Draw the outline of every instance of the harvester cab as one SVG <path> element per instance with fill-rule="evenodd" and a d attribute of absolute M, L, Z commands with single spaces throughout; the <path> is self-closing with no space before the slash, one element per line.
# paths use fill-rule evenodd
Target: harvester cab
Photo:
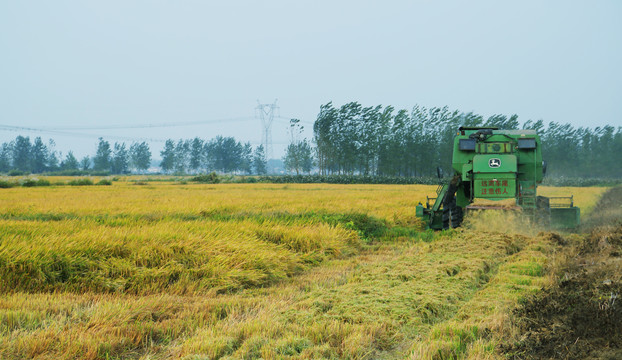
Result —
<path fill-rule="evenodd" d="M 535 130 L 500 130 L 494 127 L 460 127 L 458 133 L 454 139 L 452 165 L 454 174 L 450 179 L 442 182 L 437 189 L 435 197 L 428 197 L 426 206 L 419 204 L 416 209 L 416 214 L 432 229 L 446 229 L 460 226 L 466 211 L 493 209 L 518 210 L 529 216 L 536 222 L 555 228 L 573 228 L 579 225 L 580 209 L 574 206 L 573 197 L 545 197 L 537 195 L 537 186 L 541 183 L 546 170 L 546 165 L 542 158 L 540 139 Z M 514 199 L 513 204 L 494 205 L 490 200 L 497 201 Z"/>

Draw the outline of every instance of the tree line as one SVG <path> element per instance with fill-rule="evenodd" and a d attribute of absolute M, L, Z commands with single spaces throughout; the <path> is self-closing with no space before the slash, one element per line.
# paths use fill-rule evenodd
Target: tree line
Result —
<path fill-rule="evenodd" d="M 298 174 L 316 172 L 320 175 L 350 175 L 400 177 L 429 177 L 435 175 L 437 166 L 450 171 L 454 137 L 459 126 L 495 126 L 501 129 L 535 129 L 541 137 L 544 157 L 548 165 L 548 175 L 552 177 L 622 178 L 622 167 L 617 163 L 622 150 L 622 127 L 576 127 L 569 124 L 528 120 L 521 125 L 517 115 L 494 115 L 486 118 L 478 114 L 461 112 L 444 107 L 429 108 L 414 106 L 412 110 L 397 110 L 391 106 L 364 107 L 356 101 L 337 107 L 330 103 L 322 105 L 313 126 L 313 138 L 309 140 L 302 138 L 303 128 L 297 118 L 290 121 L 290 143 L 283 158 L 284 164 L 289 173 Z M 115 174 L 146 171 L 151 166 L 152 154 L 146 142 L 112 144 L 100 137 L 94 156 L 77 159 L 71 150 L 64 157 L 56 150 L 53 139 L 46 143 L 38 136 L 32 142 L 29 137 L 17 136 L 15 140 L 2 144 L 0 148 L 0 172 L 38 173 L 76 170 L 105 172 Z M 162 159 L 159 165 L 164 173 L 193 173 L 212 172 L 262 175 L 268 173 L 264 147 L 260 145 L 254 148 L 250 144 L 237 141 L 232 137 L 217 136 L 209 140 L 199 138 L 174 140 L 167 140 L 160 154 Z"/>
<path fill-rule="evenodd" d="M 364 107 L 356 101 L 337 107 L 330 103 L 322 105 L 313 129 L 317 167 L 320 174 L 403 176 L 413 177 L 434 175 L 438 166 L 450 171 L 454 137 L 459 126 L 495 126 L 501 129 L 521 129 L 517 115 L 494 115 L 487 118 L 470 112 L 466 113 L 444 107 L 427 108 L 416 106 L 410 111 L 380 106 Z M 552 122 L 546 124 L 541 120 L 536 121 L 528 120 L 521 127 L 536 130 L 541 137 L 544 157 L 548 164 L 548 176 L 604 177 L 611 178 L 622 177 L 622 167 L 617 165 L 622 148 L 622 128 L 610 126 L 592 128 L 584 127 L 575 128 L 571 125 Z"/>
<path fill-rule="evenodd" d="M 65 171 L 87 171 L 91 170 L 116 174 L 122 174 L 132 172 L 145 172 L 150 166 L 152 156 L 147 142 L 133 143 L 128 147 L 125 143 L 115 143 L 111 146 L 109 142 L 100 138 L 95 155 L 91 157 L 85 156 L 79 161 L 71 150 L 63 158 L 61 153 L 55 150 L 55 142 L 51 139 L 47 144 L 38 136 L 32 141 L 27 137 L 19 135 L 15 140 L 3 143 L 0 148 L 0 172 L 7 173 L 13 171 L 21 173 L 39 173 Z"/>
<path fill-rule="evenodd" d="M 165 142 L 164 148 L 161 152 L 162 159 L 160 166 L 163 172 L 172 173 L 197 173 L 214 171 L 224 173 L 255 174 L 267 174 L 267 163 L 263 144 L 253 149 L 250 143 L 242 143 L 230 137 L 217 136 L 209 141 L 198 138 L 175 141 L 170 139 Z"/>
<path fill-rule="evenodd" d="M 3 143 L 0 148 L 0 173 L 46 173 L 80 171 L 86 172 L 91 171 L 114 174 L 144 173 L 151 167 L 152 153 L 147 142 L 135 142 L 128 146 L 122 142 L 111 143 L 100 137 L 94 156 L 85 156 L 79 161 L 71 150 L 63 157 L 61 153 L 55 150 L 55 142 L 51 139 L 47 144 L 38 136 L 32 142 L 30 138 L 19 135 L 15 140 Z M 253 149 L 250 143 L 243 144 L 230 137 L 218 136 L 208 141 L 198 138 L 176 141 L 169 139 L 160 154 L 162 158 L 160 166 L 164 173 L 193 173 L 215 171 L 224 173 L 263 174 L 267 173 L 267 164 L 262 144 Z"/>

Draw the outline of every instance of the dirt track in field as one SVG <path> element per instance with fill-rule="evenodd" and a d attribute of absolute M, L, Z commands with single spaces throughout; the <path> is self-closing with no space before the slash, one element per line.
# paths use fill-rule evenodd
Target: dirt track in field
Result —
<path fill-rule="evenodd" d="M 501 346 L 501 351 L 510 358 L 517 359 L 622 359 L 622 187 L 616 187 L 605 193 L 592 214 L 585 220 L 583 229 L 587 235 L 579 242 L 566 249 L 566 256 L 556 270 L 559 280 L 553 285 L 529 299 L 519 308 L 515 310 L 515 324 L 520 334 L 518 340 Z M 558 237 L 558 243 L 563 244 L 568 243 L 562 238 Z M 552 232 L 551 236 L 558 236 Z"/>

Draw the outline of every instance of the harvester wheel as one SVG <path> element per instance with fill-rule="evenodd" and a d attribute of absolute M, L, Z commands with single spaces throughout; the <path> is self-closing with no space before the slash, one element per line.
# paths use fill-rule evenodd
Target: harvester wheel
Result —
<path fill-rule="evenodd" d="M 463 220 L 463 209 L 455 204 L 455 202 L 452 202 L 444 206 L 442 216 L 443 229 L 446 230 L 450 228 L 455 228 L 460 227 Z"/>
<path fill-rule="evenodd" d="M 456 202 L 455 195 L 448 193 L 443 203 L 442 222 L 444 230 L 451 228 L 450 227 L 454 228 L 460 225 L 462 217 L 462 209 L 456 206 Z"/>
<path fill-rule="evenodd" d="M 452 228 L 456 228 L 460 226 L 463 220 L 463 210 L 462 208 L 458 206 L 454 206 L 454 207 L 451 211 L 451 226 Z"/>
<path fill-rule="evenodd" d="M 455 194 L 458 188 L 460 181 L 460 177 L 454 176 L 449 185 L 443 199 L 442 225 L 444 230 L 451 228 L 459 227 L 462 222 L 463 216 L 463 212 L 461 207 L 456 206 L 456 196 Z"/>

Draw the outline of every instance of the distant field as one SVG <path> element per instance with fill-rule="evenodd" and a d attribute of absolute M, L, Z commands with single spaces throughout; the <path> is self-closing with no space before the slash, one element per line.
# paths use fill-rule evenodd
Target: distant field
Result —
<path fill-rule="evenodd" d="M 501 231 L 481 232 L 482 225 L 450 232 L 423 232 L 414 214 L 415 205 L 434 193 L 436 186 L 410 185 L 228 184 L 204 185 L 187 183 L 114 181 L 112 186 L 59 186 L 0 189 L 0 358 L 10 358 L 187 358 L 399 358 L 432 354 L 493 354 L 494 340 L 485 334 L 503 322 L 505 311 L 548 281 L 544 269 L 548 255 L 555 245 L 547 235 L 536 230 L 518 235 Z M 576 205 L 589 212 L 605 188 L 541 188 L 544 195 L 574 195 Z M 495 219 L 501 224 L 508 219 Z"/>

